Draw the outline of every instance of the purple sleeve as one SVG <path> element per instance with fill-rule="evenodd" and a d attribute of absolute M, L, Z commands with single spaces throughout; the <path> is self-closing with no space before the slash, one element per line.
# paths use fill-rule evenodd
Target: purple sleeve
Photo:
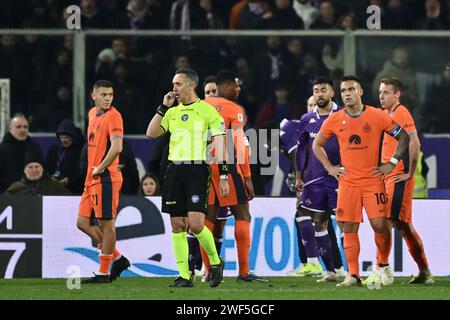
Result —
<path fill-rule="evenodd" d="M 296 165 L 297 171 L 304 171 L 306 164 L 308 145 L 307 134 L 305 130 L 305 122 L 302 116 L 298 129 L 298 144 L 296 152 Z"/>
<path fill-rule="evenodd" d="M 296 167 L 297 171 L 301 171 L 301 172 L 305 171 L 307 155 L 307 151 L 308 147 L 305 143 L 305 145 L 298 145 L 296 152 Z"/>

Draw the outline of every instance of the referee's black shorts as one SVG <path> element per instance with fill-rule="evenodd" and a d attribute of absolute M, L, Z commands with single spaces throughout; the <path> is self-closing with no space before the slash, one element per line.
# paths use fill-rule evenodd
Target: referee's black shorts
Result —
<path fill-rule="evenodd" d="M 192 211 L 201 212 L 206 214 L 207 203 L 209 195 L 210 185 L 210 167 L 207 163 L 195 164 L 178 164 L 170 163 L 167 168 L 164 180 L 164 188 L 162 200 L 162 211 L 168 213 L 173 217 L 187 217 L 187 212 Z"/>

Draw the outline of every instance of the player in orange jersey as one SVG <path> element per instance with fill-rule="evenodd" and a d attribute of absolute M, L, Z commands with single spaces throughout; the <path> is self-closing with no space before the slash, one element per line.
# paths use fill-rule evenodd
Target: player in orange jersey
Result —
<path fill-rule="evenodd" d="M 216 83 L 218 90 L 218 96 L 205 99 L 206 102 L 216 107 L 216 108 L 224 119 L 227 130 L 231 129 L 232 133 L 234 148 L 234 154 L 227 160 L 232 160 L 229 166 L 229 173 L 227 177 L 230 187 L 230 193 L 225 197 L 220 195 L 218 183 L 220 174 L 217 165 L 211 165 L 211 190 L 208 203 L 208 213 L 204 224 L 213 229 L 220 208 L 225 208 L 229 207 L 235 218 L 235 237 L 237 246 L 239 267 L 239 274 L 236 281 L 243 281 L 247 282 L 258 281 L 267 281 L 267 279 L 261 278 L 250 272 L 249 267 L 250 231 L 250 224 L 251 218 L 248 201 L 254 198 L 254 190 L 251 178 L 251 174 L 249 162 L 249 152 L 248 143 L 244 134 L 244 128 L 246 121 L 246 117 L 244 109 L 234 102 L 239 95 L 240 91 L 239 81 L 236 75 L 232 71 L 226 70 L 220 70 L 216 76 Z M 208 266 L 208 260 L 206 255 L 202 253 L 203 260 L 207 270 Z"/>
<path fill-rule="evenodd" d="M 410 113 L 406 107 L 400 103 L 402 86 L 400 81 L 396 78 L 386 78 L 381 80 L 379 91 L 379 95 L 380 103 L 385 112 L 409 134 L 410 140 L 408 152 L 399 162 L 392 172 L 386 176 L 385 181 L 386 192 L 388 196 L 387 210 L 388 222 L 390 229 L 394 226 L 400 232 L 408 247 L 409 251 L 419 268 L 419 274 L 409 281 L 410 284 L 432 284 L 434 281 L 429 268 L 422 241 L 412 223 L 412 200 L 414 192 L 415 180 L 414 174 L 418 160 L 420 148 L 420 143 L 414 121 Z M 385 135 L 383 142 L 382 157 L 383 162 L 389 161 L 393 154 L 397 145 L 397 141 L 388 135 Z"/>
<path fill-rule="evenodd" d="M 93 277 L 83 281 L 82 283 L 108 283 L 116 279 L 120 273 L 129 267 L 130 263 L 127 258 L 120 254 L 116 247 L 116 240 L 115 221 L 119 199 L 119 194 L 123 181 L 119 166 L 119 155 L 122 151 L 124 130 L 122 118 L 119 112 L 112 106 L 113 94 L 113 88 L 111 82 L 103 80 L 95 82 L 91 96 L 96 105 L 89 111 L 88 138 L 88 166 L 84 191 L 81 198 L 77 223 L 77 227 L 95 241 L 101 251 L 99 255 L 100 265 L 98 274 Z M 92 224 L 90 219 L 95 217 L 98 222 L 98 226 Z"/>
<path fill-rule="evenodd" d="M 362 210 L 364 206 L 372 228 L 375 233 L 375 242 L 380 254 L 380 273 L 376 285 L 381 285 L 382 280 L 392 278 L 393 275 L 388 263 L 391 246 L 391 234 L 387 224 L 386 211 L 387 198 L 382 178 L 391 172 L 406 151 L 409 141 L 409 135 L 385 113 L 373 107 L 364 105 L 361 99 L 363 92 L 360 80 L 353 76 L 347 76 L 342 79 L 340 87 L 341 95 L 345 108 L 333 114 L 324 122 L 313 144 L 313 151 L 330 175 L 336 177 L 339 181 L 336 217 L 340 227 L 344 234 L 344 248 L 349 270 L 348 274 L 344 281 L 336 286 L 353 286 L 361 284 L 359 273 L 359 260 L 360 245 L 358 235 L 359 224 L 363 221 Z M 386 163 L 381 164 L 381 141 L 384 131 L 399 141 L 393 157 Z M 327 156 L 324 146 L 333 135 L 338 138 L 341 161 L 340 165 L 332 165 Z"/>

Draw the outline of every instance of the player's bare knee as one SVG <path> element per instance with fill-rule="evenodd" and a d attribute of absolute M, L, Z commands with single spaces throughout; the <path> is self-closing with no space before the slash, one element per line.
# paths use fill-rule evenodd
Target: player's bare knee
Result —
<path fill-rule="evenodd" d="M 320 220 L 319 224 L 318 222 L 315 222 L 315 230 L 316 232 L 320 232 L 328 230 L 328 221 L 322 222 Z"/>
<path fill-rule="evenodd" d="M 241 220 L 250 222 L 251 221 L 251 217 L 250 213 L 248 209 L 249 208 L 244 205 L 237 205 L 239 206 L 230 207 L 231 211 L 234 216 L 236 220 Z"/>
<path fill-rule="evenodd" d="M 372 228 L 374 231 L 374 232 L 381 233 L 387 232 L 389 231 L 387 223 L 387 219 L 381 217 L 379 218 L 370 219 L 370 223 Z"/>
<path fill-rule="evenodd" d="M 358 232 L 359 226 L 359 224 L 358 223 L 348 222 L 343 222 L 342 224 L 342 228 L 341 228 L 344 233 L 354 233 Z"/>
<path fill-rule="evenodd" d="M 85 221 L 87 220 L 81 217 L 80 216 L 77 220 L 77 224 L 76 225 L 79 230 L 84 231 L 88 229 L 89 225 L 89 221 Z"/>
<path fill-rule="evenodd" d="M 327 230 L 328 224 L 328 220 L 325 212 L 315 212 L 312 216 L 315 226 L 315 230 L 318 232 Z"/>

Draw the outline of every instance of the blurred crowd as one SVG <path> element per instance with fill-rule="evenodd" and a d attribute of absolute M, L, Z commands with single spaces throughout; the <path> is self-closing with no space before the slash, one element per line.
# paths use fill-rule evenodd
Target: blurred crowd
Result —
<path fill-rule="evenodd" d="M 150 118 L 164 93 L 170 90 L 172 73 L 180 67 L 193 67 L 203 79 L 225 67 L 237 72 L 241 80 L 243 91 L 239 102 L 245 107 L 249 117 L 249 125 L 259 129 L 268 119 L 277 121 L 286 118 L 296 118 L 305 111 L 303 107 L 310 93 L 312 80 L 319 75 L 325 75 L 337 81 L 342 77 L 344 64 L 342 39 L 327 37 L 257 37 L 251 38 L 229 37 L 86 37 L 86 92 L 90 92 L 90 84 L 99 79 L 111 80 L 115 87 L 115 106 L 122 112 L 126 134 L 143 134 Z M 15 1 L 5 0 L 0 2 L 0 28 L 65 28 L 67 6 L 77 4 L 81 7 L 81 29 L 105 28 L 142 30 L 157 29 L 185 30 L 196 29 L 351 29 L 366 28 L 367 6 L 374 4 L 381 7 L 381 25 L 383 29 L 420 29 L 433 30 L 449 28 L 448 3 L 442 0 L 372 0 L 368 1 L 320 0 L 159 0 L 39 0 Z M 3 34 L 0 39 L 0 78 L 11 78 L 11 114 L 21 112 L 29 118 L 32 132 L 54 132 L 62 120 L 73 116 L 72 94 L 73 74 L 73 36 L 16 36 Z M 406 86 L 406 104 L 416 111 L 419 127 L 427 132 L 442 132 L 446 130 L 447 113 L 439 109 L 440 101 L 448 101 L 448 93 L 445 89 L 450 77 L 445 73 L 421 76 L 416 69 L 413 54 L 416 49 L 407 38 L 403 44 L 399 41 L 391 47 L 387 46 L 366 66 L 358 64 L 358 75 L 369 87 L 384 75 L 398 76 Z M 433 108 L 426 107 L 429 92 L 442 94 L 433 96 Z M 367 91 L 366 99 L 369 103 L 377 100 L 373 92 Z M 434 48 L 438 53 L 446 49 Z M 88 99 L 85 107 L 91 107 Z"/>
<path fill-rule="evenodd" d="M 296 119 L 306 112 L 307 99 L 311 96 L 312 80 L 322 75 L 333 79 L 336 89 L 344 71 L 344 56 L 342 38 L 324 37 L 231 37 L 182 37 L 86 36 L 86 109 L 93 105 L 88 99 L 91 84 L 100 78 L 113 82 L 115 96 L 113 104 L 123 115 L 125 134 L 143 134 L 164 94 L 171 89 L 171 80 L 175 70 L 186 66 L 195 69 L 202 80 L 225 67 L 239 74 L 242 91 L 238 101 L 247 111 L 249 128 L 276 128 L 282 119 Z M 339 30 L 366 29 L 367 7 L 374 4 L 381 8 L 381 29 L 417 30 L 446 30 L 450 29 L 449 0 L 179 0 L 1 0 L 0 5 L 0 28 L 66 28 L 67 6 L 75 4 L 81 8 L 81 29 L 182 30 L 202 29 Z M 2 34 L 0 38 L 0 78 L 11 79 L 11 115 L 19 114 L 11 122 L 11 128 L 0 146 L 0 194 L 13 187 L 11 192 L 34 192 L 42 194 L 41 186 L 49 186 L 60 192 L 81 193 L 84 173 L 83 134 L 73 123 L 73 68 L 74 46 L 72 35 L 61 36 L 15 35 Z M 377 85 L 382 77 L 397 76 L 405 86 L 402 101 L 412 110 L 419 131 L 428 133 L 449 132 L 450 115 L 447 111 L 450 98 L 450 70 L 444 70 L 449 58 L 443 55 L 450 46 L 450 37 L 430 39 L 382 38 L 358 42 L 356 70 L 366 89 L 364 98 L 367 103 L 377 105 Z M 124 194 L 158 194 L 161 189 L 157 168 L 153 170 L 140 181 L 132 149 L 126 143 L 120 159 L 125 178 Z M 50 149 L 45 159 L 28 135 L 28 130 L 35 132 L 56 132 L 57 144 Z M 200 87 L 197 94 L 204 97 Z M 31 162 L 33 169 L 26 170 Z"/>

